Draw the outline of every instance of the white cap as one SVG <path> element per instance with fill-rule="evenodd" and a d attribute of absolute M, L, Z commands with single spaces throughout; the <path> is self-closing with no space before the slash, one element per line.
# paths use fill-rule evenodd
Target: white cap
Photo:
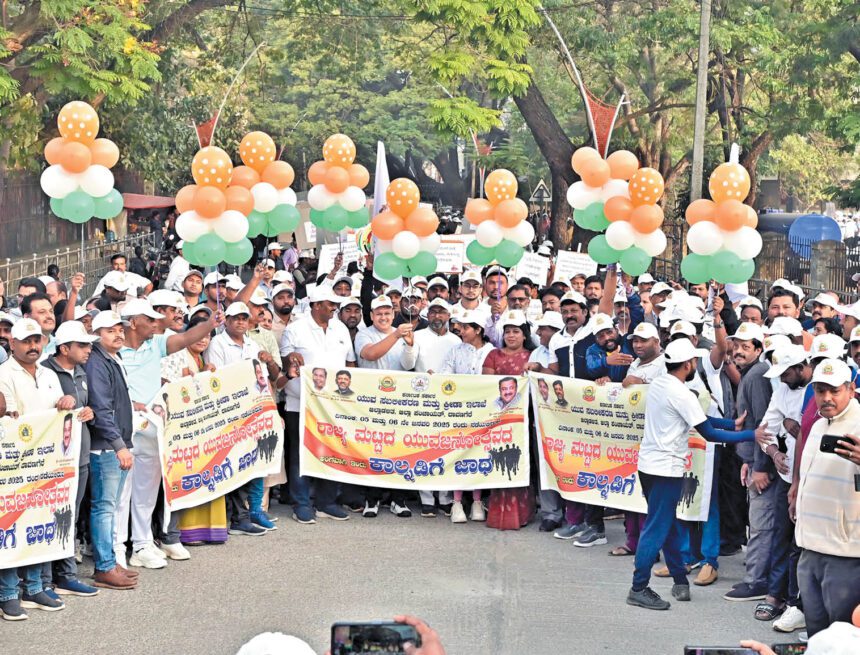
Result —
<path fill-rule="evenodd" d="M 587 299 L 583 295 L 576 291 L 571 290 L 565 293 L 560 300 L 560 305 L 567 303 L 573 303 L 581 305 L 584 307 L 587 306 Z"/>
<path fill-rule="evenodd" d="M 280 293 L 286 291 L 295 296 L 295 291 L 293 287 L 288 284 L 282 283 L 275 286 L 272 291 L 272 299 Z"/>
<path fill-rule="evenodd" d="M 850 368 L 846 362 L 840 359 L 828 358 L 822 361 L 815 367 L 812 378 L 812 383 L 823 383 L 835 387 L 851 382 L 853 376 Z"/>
<path fill-rule="evenodd" d="M 664 353 L 664 358 L 667 363 L 679 363 L 688 361 L 695 358 L 701 358 L 709 356 L 708 350 L 695 348 L 689 339 L 678 339 L 667 344 Z"/>
<path fill-rule="evenodd" d="M 184 281 L 192 276 L 199 276 L 202 280 L 204 277 L 202 272 L 196 269 L 192 268 L 183 276 L 182 281 Z"/>
<path fill-rule="evenodd" d="M 760 342 L 764 342 L 764 332 L 760 326 L 751 322 L 743 322 L 738 328 L 734 335 L 729 336 L 728 339 L 749 340 L 757 340 Z"/>
<path fill-rule="evenodd" d="M 424 299 L 424 291 L 420 288 L 413 286 L 410 288 L 405 289 L 402 293 L 402 297 Z"/>
<path fill-rule="evenodd" d="M 852 317 L 860 321 L 860 301 L 850 305 L 841 305 L 837 307 L 838 312 L 844 315 Z"/>
<path fill-rule="evenodd" d="M 189 309 L 188 314 L 189 319 L 198 313 L 205 313 L 211 316 L 213 312 L 207 305 L 203 304 L 199 304 Z"/>
<path fill-rule="evenodd" d="M 265 267 L 270 268 L 275 268 L 275 263 L 273 259 L 267 258 L 263 261 Z"/>
<path fill-rule="evenodd" d="M 224 313 L 225 317 L 232 317 L 241 315 L 245 315 L 250 316 L 250 310 L 246 304 L 242 302 L 234 302 L 229 305 Z"/>
<path fill-rule="evenodd" d="M 12 315 L 8 313 L 0 311 L 0 322 L 6 322 L 12 325 L 16 324 L 17 318 Z"/>
<path fill-rule="evenodd" d="M 226 288 L 231 290 L 240 291 L 243 289 L 244 285 L 240 277 L 236 274 L 228 274 L 226 277 L 227 281 Z"/>
<path fill-rule="evenodd" d="M 499 329 L 503 330 L 508 326 L 513 326 L 520 327 L 528 324 L 528 320 L 525 315 L 521 310 L 511 310 L 504 314 L 499 322 Z"/>
<path fill-rule="evenodd" d="M 282 250 L 284 249 L 283 245 L 278 242 L 272 242 L 267 246 L 267 250 L 269 251 L 274 250 Z"/>
<path fill-rule="evenodd" d="M 802 335 L 803 329 L 801 324 L 797 319 L 790 317 L 780 316 L 773 319 L 773 320 L 767 331 L 770 335 L 781 334 L 792 337 L 798 337 Z"/>
<path fill-rule="evenodd" d="M 250 303 L 258 306 L 265 305 L 269 304 L 270 300 L 262 290 L 258 288 L 252 294 L 249 300 Z"/>
<path fill-rule="evenodd" d="M 539 317 L 536 323 L 536 327 L 551 327 L 560 330 L 564 328 L 564 321 L 560 313 L 555 311 L 548 311 Z"/>
<path fill-rule="evenodd" d="M 556 284 L 560 284 L 566 286 L 569 290 L 571 287 L 570 279 L 569 279 L 563 274 L 557 273 L 554 277 L 550 285 L 551 286 Z"/>
<path fill-rule="evenodd" d="M 541 245 L 537 250 L 537 254 L 539 255 L 546 256 L 551 256 L 552 252 L 550 248 L 549 247 L 545 245 Z"/>
<path fill-rule="evenodd" d="M 626 292 L 622 289 L 617 289 L 613 301 L 614 304 L 618 304 L 620 303 L 627 304 L 628 300 Z"/>
<path fill-rule="evenodd" d="M 353 285 L 353 281 L 350 275 L 345 274 L 341 274 L 336 277 L 331 285 L 333 289 L 333 287 L 342 282 L 346 282 L 351 286 Z"/>
<path fill-rule="evenodd" d="M 670 336 L 673 336 L 677 334 L 682 334 L 688 336 L 695 336 L 697 332 L 695 327 L 691 322 L 684 320 L 679 320 L 673 323 L 669 329 Z"/>
<path fill-rule="evenodd" d="M 98 340 L 98 337 L 88 334 L 83 324 L 78 321 L 74 320 L 64 322 L 58 327 L 55 333 L 55 342 L 57 346 L 64 344 L 75 342 L 80 343 L 92 343 Z"/>
<path fill-rule="evenodd" d="M 842 358 L 845 352 L 846 343 L 843 338 L 829 332 L 828 334 L 819 335 L 814 338 L 810 347 L 809 355 L 811 359 L 822 358 L 834 358 L 838 359 Z M 851 335 L 853 342 L 856 329 Z"/>
<path fill-rule="evenodd" d="M 301 250 L 299 254 L 299 258 L 311 258 L 309 259 L 315 258 L 315 251 L 312 247 L 311 249 L 307 249 Z"/>
<path fill-rule="evenodd" d="M 36 279 L 39 279 L 43 284 L 47 286 L 47 285 L 57 281 L 56 279 L 52 277 L 47 275 L 42 275 L 44 276 L 40 276 Z"/>
<path fill-rule="evenodd" d="M 659 294 L 664 293 L 670 292 L 673 290 L 672 287 L 664 282 L 656 282 L 652 288 L 650 292 L 652 297 Z"/>
<path fill-rule="evenodd" d="M 183 302 L 180 296 L 175 292 L 165 289 L 158 289 L 151 292 L 147 298 L 152 307 L 158 307 L 163 306 L 168 307 L 179 308 Z"/>
<path fill-rule="evenodd" d="M 638 337 L 644 339 L 659 338 L 659 334 L 655 325 L 647 322 L 640 322 L 631 334 L 627 335 L 627 339 L 631 339 L 634 337 Z"/>
<path fill-rule="evenodd" d="M 829 307 L 837 311 L 840 306 L 838 300 L 831 295 L 826 293 L 820 293 L 815 297 L 810 300 L 814 304 L 818 304 L 824 306 Z"/>
<path fill-rule="evenodd" d="M 309 304 L 325 301 L 329 301 L 338 305 L 342 302 L 343 298 L 335 294 L 330 286 L 316 286 L 311 292 L 308 298 Z"/>
<path fill-rule="evenodd" d="M 750 306 L 756 307 L 763 312 L 763 306 L 761 302 L 758 298 L 751 296 L 747 296 L 740 301 L 738 305 L 738 309 L 741 310 L 745 307 Z"/>
<path fill-rule="evenodd" d="M 29 318 L 23 318 L 15 323 L 12 327 L 11 331 L 11 335 L 14 340 L 23 341 L 32 336 L 38 335 L 41 336 L 42 332 L 41 326 L 34 320 Z"/>
<path fill-rule="evenodd" d="M 204 279 L 204 286 L 216 285 L 221 282 L 226 282 L 227 278 L 216 271 L 213 271 L 206 275 Z"/>
<path fill-rule="evenodd" d="M 179 240 L 176 244 L 176 249 L 179 250 L 183 249 L 184 245 L 184 240 Z"/>
<path fill-rule="evenodd" d="M 411 278 L 411 283 L 414 287 L 415 286 L 419 284 L 428 284 L 428 281 L 426 277 L 422 276 L 415 276 Z"/>
<path fill-rule="evenodd" d="M 345 298 L 341 304 L 339 309 L 342 309 L 348 306 L 355 305 L 361 308 L 362 306 L 359 298 L 353 296 Z"/>
<path fill-rule="evenodd" d="M 613 329 L 615 326 L 611 317 L 604 313 L 596 313 L 591 320 L 592 332 L 595 336 L 600 332 L 607 329 Z"/>
<path fill-rule="evenodd" d="M 763 342 L 763 353 L 768 353 L 776 350 L 783 349 L 789 346 L 793 345 L 790 339 L 784 335 L 779 334 L 775 335 L 766 336 Z"/>
<path fill-rule="evenodd" d="M 393 305 L 390 299 L 387 295 L 380 295 L 373 299 L 371 303 L 371 311 L 375 310 L 379 308 L 384 307 L 393 308 Z"/>
<path fill-rule="evenodd" d="M 110 287 L 120 291 L 127 291 L 131 286 L 131 280 L 122 271 L 110 271 L 102 278 L 102 282 L 105 287 Z"/>
<path fill-rule="evenodd" d="M 450 321 L 466 324 L 475 324 L 483 327 L 485 323 L 485 317 L 483 313 L 478 310 L 470 309 L 456 312 L 454 312 Z"/>
<path fill-rule="evenodd" d="M 776 289 L 780 288 L 788 291 L 798 296 L 799 300 L 803 300 L 805 293 L 801 288 L 793 284 L 784 278 L 779 278 L 771 284 L 771 292 Z"/>
<path fill-rule="evenodd" d="M 435 286 L 441 286 L 449 290 L 449 285 L 447 281 L 444 277 L 439 277 L 437 276 L 428 281 L 428 289 Z M 414 279 L 413 282 L 414 285 Z"/>
<path fill-rule="evenodd" d="M 764 377 L 771 378 L 779 378 L 788 368 L 801 363 L 807 361 L 807 353 L 801 345 L 793 345 L 777 349 L 773 354 L 771 360 L 772 365 L 770 369 L 764 373 Z"/>
<path fill-rule="evenodd" d="M 476 282 L 480 284 L 482 283 L 482 279 L 480 273 L 474 269 L 470 269 L 465 271 L 460 275 L 459 279 L 460 285 L 468 281 Z"/>
<path fill-rule="evenodd" d="M 849 342 L 850 344 L 856 341 L 860 341 L 860 326 L 856 326 L 852 331 L 850 335 Z"/>
<path fill-rule="evenodd" d="M 506 270 L 500 266 L 496 265 L 491 267 L 486 271 L 485 277 L 489 277 L 489 276 L 498 274 L 503 276 L 507 278 L 508 274 Z"/>
<path fill-rule="evenodd" d="M 73 320 L 77 321 L 89 314 L 85 307 L 79 305 L 74 308 Z M 2 321 L 2 313 L 0 313 L 0 321 Z"/>
<path fill-rule="evenodd" d="M 277 270 L 273 276 L 273 281 L 279 283 L 290 282 L 294 282 L 294 278 L 292 274 L 288 271 L 284 270 Z"/>
<path fill-rule="evenodd" d="M 648 283 L 654 283 L 655 281 L 652 275 L 648 273 L 644 273 L 637 278 L 637 284 Z"/>
<path fill-rule="evenodd" d="M 434 307 L 440 307 L 446 311 L 450 313 L 451 309 L 450 304 L 444 299 L 440 297 L 436 297 L 427 306 L 428 310 Z"/>
<path fill-rule="evenodd" d="M 126 325 L 128 324 L 117 312 L 108 310 L 109 311 L 101 311 L 94 317 L 92 327 L 93 331 L 96 332 L 101 329 L 112 327 L 118 324 Z"/>
<path fill-rule="evenodd" d="M 154 310 L 147 299 L 133 299 L 125 304 L 121 311 L 121 316 L 124 318 L 129 318 L 141 315 L 154 319 L 159 319 L 164 318 L 164 315 Z"/>

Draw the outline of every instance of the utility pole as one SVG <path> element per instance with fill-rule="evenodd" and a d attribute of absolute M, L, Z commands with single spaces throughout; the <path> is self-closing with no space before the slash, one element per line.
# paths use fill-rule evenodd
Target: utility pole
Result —
<path fill-rule="evenodd" d="M 710 21 L 711 17 L 711 0 L 700 0 L 701 4 L 700 27 L 700 35 L 698 55 L 697 82 L 695 104 L 693 155 L 690 188 L 690 202 L 702 198 L 705 128 L 707 109 L 706 104 L 707 98 Z"/>

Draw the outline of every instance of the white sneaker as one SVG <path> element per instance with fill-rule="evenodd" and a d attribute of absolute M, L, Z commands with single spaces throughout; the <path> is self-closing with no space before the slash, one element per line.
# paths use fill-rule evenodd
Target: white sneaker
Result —
<path fill-rule="evenodd" d="M 481 501 L 474 501 L 471 508 L 470 515 L 470 520 L 474 521 L 481 522 L 486 520 L 486 515 L 485 510 Z"/>
<path fill-rule="evenodd" d="M 806 627 L 805 617 L 802 611 L 798 608 L 793 606 L 789 606 L 782 615 L 775 620 L 772 624 L 774 630 L 782 632 L 789 633 Z"/>
<path fill-rule="evenodd" d="M 390 505 L 390 511 L 396 516 L 402 518 L 407 518 L 412 516 L 411 510 L 407 506 L 402 506 L 392 501 Z"/>
<path fill-rule="evenodd" d="M 464 509 L 461 502 L 455 501 L 452 506 L 451 517 L 452 523 L 467 523 L 467 518 Z"/>
<path fill-rule="evenodd" d="M 150 547 L 145 547 L 133 553 L 129 560 L 130 565 L 136 567 L 141 567 L 151 569 L 160 569 L 165 567 L 167 563 L 165 559 L 156 555 Z"/>
<path fill-rule="evenodd" d="M 162 544 L 159 550 L 163 553 L 170 559 L 177 560 L 190 560 L 190 553 L 180 542 L 175 544 Z"/>
<path fill-rule="evenodd" d="M 166 561 L 168 559 L 167 555 L 158 548 L 154 543 L 150 542 L 150 543 L 146 544 L 145 548 L 149 550 L 153 554 L 158 557 Z"/>

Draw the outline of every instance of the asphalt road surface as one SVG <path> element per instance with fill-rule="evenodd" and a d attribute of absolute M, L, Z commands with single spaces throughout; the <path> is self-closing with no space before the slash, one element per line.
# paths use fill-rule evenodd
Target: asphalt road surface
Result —
<path fill-rule="evenodd" d="M 53 653 L 191 655 L 233 655 L 246 640 L 263 631 L 279 631 L 306 639 L 320 654 L 327 649 L 332 621 L 388 618 L 402 612 L 420 616 L 439 632 L 449 655 L 541 655 L 601 653 L 624 655 L 681 655 L 685 644 L 734 645 L 743 637 L 768 642 L 797 641 L 752 618 L 754 603 L 725 601 L 720 596 L 742 577 L 742 555 L 721 559 L 720 580 L 709 588 L 692 587 L 692 603 L 673 602 L 670 611 L 656 612 L 625 605 L 632 571 L 632 558 L 607 557 L 610 547 L 624 542 L 622 521 L 607 522 L 610 545 L 582 549 L 538 531 L 535 523 L 518 532 L 498 532 L 480 524 L 452 525 L 446 517 L 398 519 L 384 509 L 376 520 L 354 515 L 346 523 L 323 519 L 306 527 L 291 521 L 285 506 L 273 504 L 273 512 L 280 517 L 279 529 L 263 537 L 231 537 L 226 545 L 191 548 L 192 559 L 152 571 L 142 569 L 137 591 L 102 591 L 94 598 L 68 598 L 66 609 L 55 614 L 30 609 L 30 620 L 16 623 L 0 621 L 0 651 L 16 655 Z M 671 580 L 654 579 L 651 586 L 670 601 Z M 85 558 L 81 577 L 91 574 L 91 562 Z"/>

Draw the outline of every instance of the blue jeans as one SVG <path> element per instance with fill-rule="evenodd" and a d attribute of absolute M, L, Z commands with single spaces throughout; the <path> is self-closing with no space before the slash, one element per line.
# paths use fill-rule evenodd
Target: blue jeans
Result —
<path fill-rule="evenodd" d="M 128 472 L 120 468 L 119 461 L 115 452 L 106 450 L 99 453 L 90 453 L 91 514 L 90 521 L 94 563 L 96 572 L 107 572 L 116 567 L 116 561 L 113 547 L 115 527 L 115 513 Z"/>
<path fill-rule="evenodd" d="M 258 512 L 262 510 L 262 503 L 264 492 L 264 478 L 257 478 L 252 480 L 248 484 L 248 503 L 250 512 Z"/>
<path fill-rule="evenodd" d="M 297 506 L 311 508 L 311 485 L 313 481 L 315 489 L 315 505 L 319 508 L 324 508 L 335 503 L 337 496 L 337 482 L 320 479 L 316 479 L 306 476 L 300 476 L 299 455 L 300 442 L 299 427 L 299 412 L 286 412 L 287 444 L 289 451 L 289 466 L 288 475 L 289 491 Z"/>
<path fill-rule="evenodd" d="M 667 477 L 648 474 L 640 471 L 639 477 L 648 505 L 648 511 L 635 556 L 635 568 L 632 587 L 634 591 L 641 591 L 647 587 L 650 580 L 652 567 L 660 550 L 663 550 L 667 566 L 675 584 L 688 584 L 685 566 L 682 557 L 683 537 L 680 522 L 676 518 L 676 508 L 681 496 L 683 482 L 682 478 Z"/>
<path fill-rule="evenodd" d="M 29 566 L 14 568 L 0 570 L 0 603 L 17 598 L 19 593 L 18 582 L 19 584 L 19 572 L 23 575 L 24 586 L 27 594 L 32 595 L 40 593 L 43 589 L 41 577 L 42 564 L 34 564 Z"/>

